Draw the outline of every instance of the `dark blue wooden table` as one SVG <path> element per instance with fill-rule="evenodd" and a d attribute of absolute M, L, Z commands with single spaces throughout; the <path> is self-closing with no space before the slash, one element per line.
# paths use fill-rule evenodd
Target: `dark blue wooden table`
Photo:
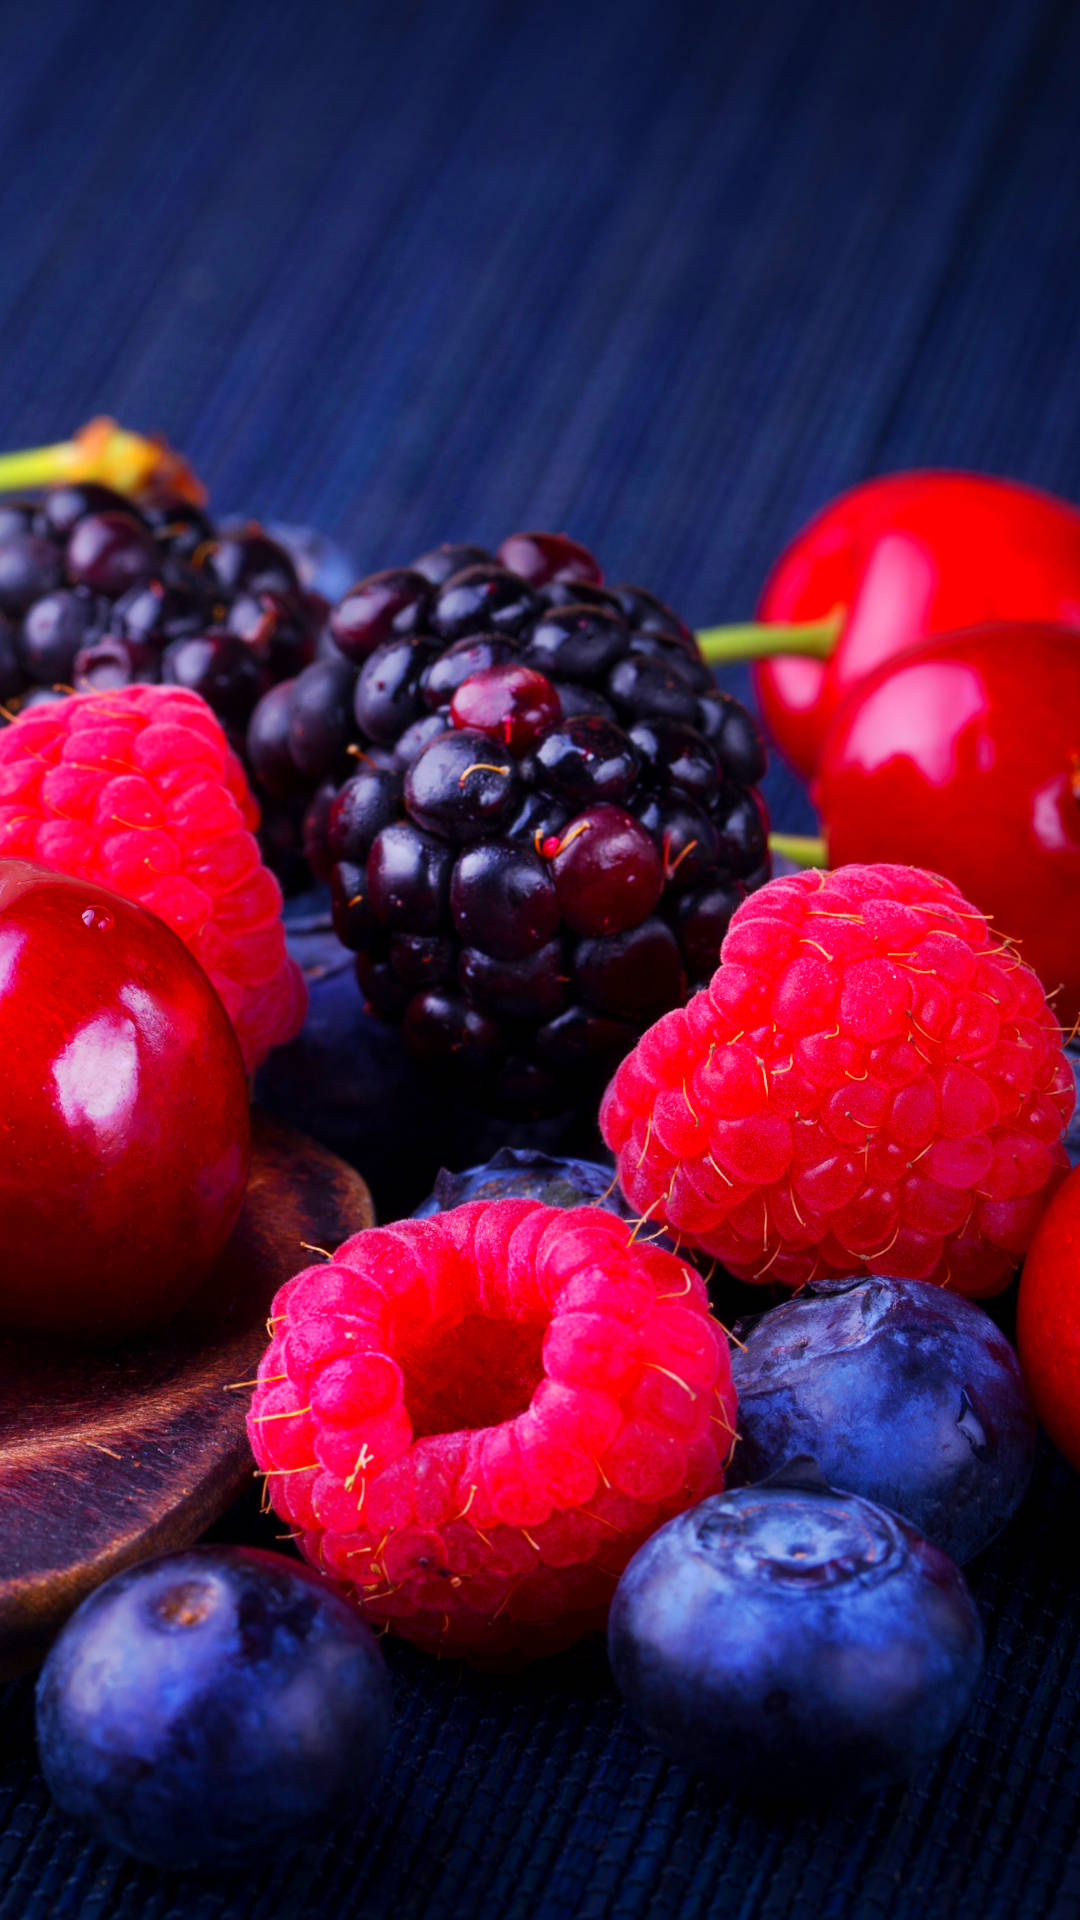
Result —
<path fill-rule="evenodd" d="M 1069 0 L 705 0 L 390 0 L 326 6 L 294 0 L 4 0 L 0 13 L 0 446 L 51 440 L 99 410 L 164 431 L 192 455 L 219 508 L 316 523 L 369 571 L 446 537 L 493 540 L 517 525 L 566 525 L 597 549 L 614 574 L 646 581 L 698 624 L 747 614 L 771 557 L 807 515 L 841 486 L 903 464 L 962 464 L 1003 471 L 1080 497 L 1079 8 Z M 620 1712 L 596 1646 L 506 1683 L 393 1650 L 400 1711 L 394 1749 L 377 1793 L 327 1846 L 287 1867 L 266 1870 L 229 1883 L 161 1877 L 87 1843 L 52 1810 L 34 1765 L 28 1683 L 0 1690 L 0 1920 L 274 1920 L 316 1912 L 352 1920 L 702 1920 L 844 1920 L 844 1916 L 1048 1920 L 1080 1911 L 1080 1605 L 1070 1567 L 1080 1524 L 1079 1483 L 1048 1455 L 1023 1515 L 972 1574 L 988 1622 L 989 1660 L 975 1715 L 946 1760 L 906 1791 L 824 1815 L 767 1819 L 723 1803 L 644 1747 Z M 806 798 L 778 767 L 769 788 L 779 823 L 809 827 Z"/>

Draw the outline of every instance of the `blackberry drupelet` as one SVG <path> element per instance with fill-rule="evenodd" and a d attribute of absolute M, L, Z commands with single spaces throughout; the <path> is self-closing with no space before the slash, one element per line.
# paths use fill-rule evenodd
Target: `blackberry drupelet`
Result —
<path fill-rule="evenodd" d="M 99 691 L 163 681 L 201 693 L 222 722 L 232 745 L 246 756 L 247 725 L 261 696 L 310 666 L 328 609 L 325 602 L 303 589 L 291 556 L 254 523 L 218 532 L 202 510 L 182 497 L 162 492 L 133 499 L 97 482 L 58 485 L 35 498 L 0 503 L 0 698 L 10 713 L 40 703 L 52 690 Z M 282 795 L 272 776 L 264 782 L 273 799 L 264 846 L 271 858 L 276 836 L 298 850 L 309 787 L 307 766 Z M 349 679 L 347 709 L 351 727 L 351 672 L 338 657 L 337 668 Z"/>
<path fill-rule="evenodd" d="M 523 1114 L 586 1108 L 642 1029 L 712 975 L 730 914 L 769 874 L 767 819 L 754 785 L 766 770 L 762 738 L 748 712 L 715 686 L 690 631 L 669 608 L 639 587 L 606 587 L 595 559 L 565 535 L 512 535 L 494 555 L 474 546 L 447 546 L 357 583 L 334 610 L 317 661 L 264 696 L 249 725 L 248 750 L 256 776 L 273 796 L 325 794 L 330 779 L 341 783 L 332 805 L 314 799 L 307 816 L 307 850 L 315 869 L 331 872 L 336 931 L 356 953 L 360 988 L 374 1013 L 401 1025 L 409 1050 L 486 1103 Z"/>

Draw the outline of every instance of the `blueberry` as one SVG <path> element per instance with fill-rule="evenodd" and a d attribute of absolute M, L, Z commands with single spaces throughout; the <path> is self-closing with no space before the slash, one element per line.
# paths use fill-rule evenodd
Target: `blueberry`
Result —
<path fill-rule="evenodd" d="M 796 1454 L 812 1455 L 827 1480 L 894 1509 L 962 1565 L 987 1545 L 1013 1514 L 1028 1484 L 1033 1464 L 1037 1426 L 1013 1348 L 985 1312 L 971 1301 L 916 1280 L 866 1276 L 808 1286 L 796 1297 L 739 1326 L 731 1364 L 739 1399 L 739 1442 L 728 1476 L 729 1485 L 760 1480 Z"/>
<path fill-rule="evenodd" d="M 502 1147 L 486 1163 L 458 1173 L 441 1170 L 432 1192 L 415 1211 L 414 1217 L 425 1218 L 473 1201 L 518 1198 L 536 1199 L 549 1206 L 575 1207 L 598 1204 L 613 1212 L 629 1218 L 629 1211 L 617 1187 L 613 1185 L 613 1169 L 608 1165 L 571 1157 L 554 1157 L 536 1150 Z"/>
<path fill-rule="evenodd" d="M 956 1731 L 969 1705 L 982 1661 L 982 1634 L 977 1612 L 959 1568 L 898 1516 L 857 1496 L 836 1492 L 820 1481 L 802 1485 L 794 1471 L 790 1483 L 738 1489 L 707 1500 L 666 1524 L 640 1548 L 618 1582 L 609 1622 L 609 1654 L 617 1683 L 631 1714 L 673 1759 L 730 1789 L 769 1801 L 818 1800 L 877 1789 L 918 1771 Z"/>
<path fill-rule="evenodd" d="M 303 1842 L 355 1805 L 375 1776 L 390 1727 L 390 1686 L 375 1639 L 360 1617 L 313 1573 L 280 1555 L 249 1548 L 205 1547 L 132 1567 L 93 1592 L 68 1622 L 45 1662 L 37 1687 L 37 1736 L 42 1769 L 59 1806 L 106 1841 L 160 1867 L 212 1870 L 263 1862 L 270 1847 Z"/>

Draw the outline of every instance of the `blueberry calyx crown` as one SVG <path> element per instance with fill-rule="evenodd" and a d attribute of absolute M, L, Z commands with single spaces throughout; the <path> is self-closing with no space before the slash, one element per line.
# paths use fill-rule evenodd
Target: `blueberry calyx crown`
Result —
<path fill-rule="evenodd" d="M 887 1576 L 907 1553 L 910 1530 L 887 1510 L 827 1486 L 812 1461 L 794 1461 L 761 1484 L 731 1491 L 717 1501 L 707 1502 L 693 1512 L 694 1539 L 705 1556 L 730 1562 L 743 1576 L 753 1573 L 777 1588 L 802 1592 L 857 1582 L 870 1585 Z"/>

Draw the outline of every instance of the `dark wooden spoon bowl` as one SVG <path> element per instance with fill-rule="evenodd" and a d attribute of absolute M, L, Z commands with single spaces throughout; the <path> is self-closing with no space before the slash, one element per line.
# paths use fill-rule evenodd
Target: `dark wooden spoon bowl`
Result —
<path fill-rule="evenodd" d="M 370 1196 L 360 1175 L 307 1137 L 255 1112 L 251 1177 L 241 1218 L 221 1260 L 196 1302 L 166 1328 L 111 1347 L 80 1346 L 0 1328 L 0 1678 L 35 1663 L 69 1613 L 90 1590 L 131 1562 L 193 1543 L 229 1505 L 255 1472 L 244 1426 L 252 1378 L 267 1340 L 266 1320 L 274 1291 L 290 1274 L 319 1256 L 304 1245 L 329 1249 L 373 1220 Z"/>

